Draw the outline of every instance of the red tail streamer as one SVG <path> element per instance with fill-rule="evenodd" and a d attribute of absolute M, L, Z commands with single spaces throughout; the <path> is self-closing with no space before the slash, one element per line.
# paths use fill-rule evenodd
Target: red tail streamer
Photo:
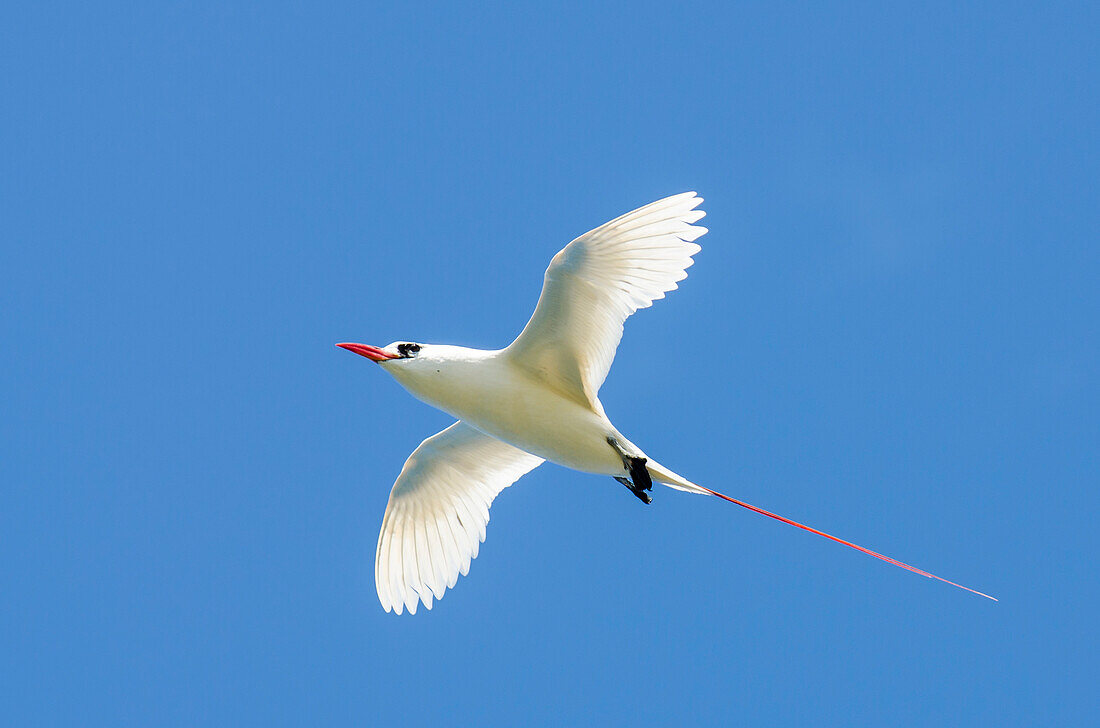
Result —
<path fill-rule="evenodd" d="M 705 487 L 699 486 L 710 494 L 760 514 L 837 542 L 894 565 L 926 577 L 938 580 L 994 601 L 999 601 L 992 596 L 948 580 L 850 542 L 747 503 L 728 496 Z"/>

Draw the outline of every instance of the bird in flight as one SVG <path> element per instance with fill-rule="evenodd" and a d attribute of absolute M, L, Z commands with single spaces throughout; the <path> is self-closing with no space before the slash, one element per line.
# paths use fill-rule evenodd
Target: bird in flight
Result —
<path fill-rule="evenodd" d="M 993 598 L 883 555 L 696 484 L 657 463 L 612 425 L 598 397 L 621 339 L 626 318 L 678 287 L 700 246 L 693 242 L 708 231 L 696 223 L 706 214 L 697 207 L 704 201 L 690 191 L 647 204 L 576 238 L 553 257 L 545 273 L 543 288 L 533 315 L 518 337 L 503 350 L 482 350 L 449 345 L 398 342 L 382 347 L 346 342 L 336 345 L 376 362 L 414 396 L 459 420 L 421 443 L 407 459 L 390 493 L 377 545 L 375 566 L 376 592 L 385 611 L 415 613 L 420 602 L 428 609 L 467 572 L 484 539 L 491 503 L 501 491 L 547 460 L 583 472 L 611 476 L 647 505 L 654 481 L 685 492 L 711 495 L 851 547 L 908 570 Z"/>

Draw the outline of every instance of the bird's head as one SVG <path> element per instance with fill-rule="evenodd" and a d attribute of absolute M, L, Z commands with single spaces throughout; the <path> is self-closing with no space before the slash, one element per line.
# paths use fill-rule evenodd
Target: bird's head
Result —
<path fill-rule="evenodd" d="M 378 364 L 386 364 L 394 362 L 409 363 L 420 359 L 420 352 L 426 349 L 426 345 L 408 341 L 396 341 L 391 344 L 387 344 L 380 349 L 370 344 L 357 344 L 349 343 L 337 344 L 340 349 L 344 349 L 364 357 Z"/>
<path fill-rule="evenodd" d="M 428 364 L 444 355 L 443 350 L 448 346 L 434 346 L 427 344 L 419 344 L 413 341 L 396 341 L 379 348 L 370 344 L 360 344 L 348 343 L 336 344 L 340 348 L 366 357 L 377 364 L 381 364 L 387 373 L 404 380 L 407 376 L 415 376 L 419 369 L 426 369 Z"/>
<path fill-rule="evenodd" d="M 370 345 L 358 343 L 338 343 L 337 346 L 365 357 L 377 363 L 383 363 L 398 360 L 406 360 L 416 358 L 423 348 L 422 344 L 410 342 L 394 342 L 382 348 Z"/>
<path fill-rule="evenodd" d="M 477 383 L 482 361 L 498 352 L 441 344 L 425 344 L 405 341 L 392 343 L 382 348 L 364 344 L 352 343 L 341 343 L 337 346 L 365 357 L 378 364 L 381 369 L 395 378 L 399 384 L 419 399 L 445 411 L 449 411 L 447 401 L 466 388 L 467 379 L 471 377 Z"/>

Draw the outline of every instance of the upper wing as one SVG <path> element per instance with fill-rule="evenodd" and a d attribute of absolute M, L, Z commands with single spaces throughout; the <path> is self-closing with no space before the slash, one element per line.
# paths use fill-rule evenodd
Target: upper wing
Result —
<path fill-rule="evenodd" d="M 553 258 L 545 274 L 543 289 L 531 320 L 507 350 L 515 362 L 564 393 L 586 403 L 596 404 L 598 391 L 608 373 L 622 335 L 624 320 L 638 309 L 648 307 L 687 276 L 686 270 L 693 262 L 691 257 L 701 249 L 693 241 L 708 231 L 705 227 L 691 225 L 706 214 L 696 208 L 703 200 L 691 191 L 656 201 L 609 222 L 573 240 Z"/>
<path fill-rule="evenodd" d="M 543 459 L 520 450 L 459 421 L 422 442 L 407 460 L 392 489 L 380 532 L 376 555 L 375 573 L 378 596 L 386 611 L 393 609 L 400 615 L 404 607 L 415 614 L 419 599 L 431 610 L 433 597 L 440 599 L 446 588 L 455 586 L 459 573 L 466 576 L 472 559 L 478 555 L 479 543 L 484 541 L 490 505 L 499 492 L 542 463 Z"/>

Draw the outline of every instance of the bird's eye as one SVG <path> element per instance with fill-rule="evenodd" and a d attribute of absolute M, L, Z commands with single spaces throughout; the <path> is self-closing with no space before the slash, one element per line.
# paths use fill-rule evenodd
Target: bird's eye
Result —
<path fill-rule="evenodd" d="M 421 347 L 419 344 L 411 343 L 404 343 L 397 346 L 399 354 L 403 357 L 411 357 L 420 351 Z"/>

